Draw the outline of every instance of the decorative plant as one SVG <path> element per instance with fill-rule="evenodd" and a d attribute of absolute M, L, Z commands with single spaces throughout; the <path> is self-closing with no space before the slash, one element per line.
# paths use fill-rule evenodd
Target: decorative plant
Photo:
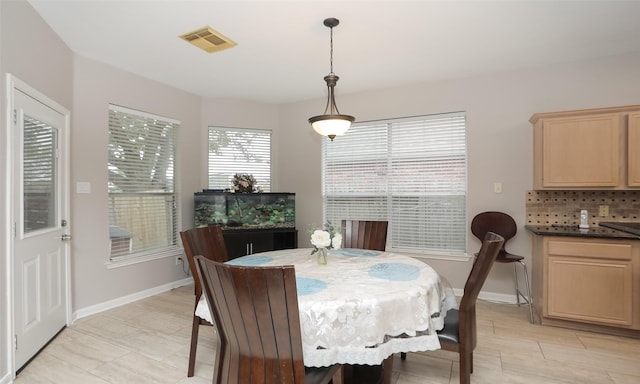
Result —
<path fill-rule="evenodd" d="M 234 192 L 245 193 L 252 193 L 256 191 L 255 185 L 257 184 L 256 179 L 250 174 L 244 174 L 236 173 L 232 179 L 232 189 Z"/>

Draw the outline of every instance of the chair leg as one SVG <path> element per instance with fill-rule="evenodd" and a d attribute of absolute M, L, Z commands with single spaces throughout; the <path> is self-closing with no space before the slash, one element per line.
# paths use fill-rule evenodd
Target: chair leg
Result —
<path fill-rule="evenodd" d="M 473 358 L 472 353 L 460 353 L 459 360 L 460 358 L 460 384 L 470 384 L 470 376 L 472 372 L 473 368 L 472 369 L 473 363 L 472 364 Z"/>
<path fill-rule="evenodd" d="M 533 300 L 531 295 L 529 277 L 528 278 L 528 273 L 526 265 L 523 261 L 520 261 L 523 267 L 527 293 L 527 304 L 529 305 L 530 319 L 531 324 L 534 324 L 533 305 Z"/>
<path fill-rule="evenodd" d="M 344 370 L 342 366 L 340 366 L 340 367 L 334 374 L 331 380 L 331 384 L 344 384 Z"/>
<path fill-rule="evenodd" d="M 391 384 L 392 375 L 393 363 L 394 356 L 392 355 L 391 355 L 384 360 L 382 366 L 383 364 L 383 373 L 382 384 Z"/>
<path fill-rule="evenodd" d="M 196 356 L 196 352 L 198 339 L 199 328 L 200 322 L 200 318 L 194 315 L 193 317 L 192 326 L 191 341 L 189 357 L 188 368 L 188 372 L 187 377 L 192 377 L 194 374 Z"/>

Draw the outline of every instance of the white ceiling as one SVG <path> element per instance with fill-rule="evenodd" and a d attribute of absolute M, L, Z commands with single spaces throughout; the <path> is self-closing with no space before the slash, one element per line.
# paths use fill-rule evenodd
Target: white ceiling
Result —
<path fill-rule="evenodd" d="M 640 1 L 364 1 L 314 1 L 300 0 L 280 1 L 96 0 L 27 0 L 76 54 L 203 96 L 250 100 L 274 103 L 292 102 L 326 97 L 326 88 L 323 78 L 329 71 L 329 29 L 322 24 L 326 17 L 340 18 L 340 25 L 334 28 L 334 72 L 341 78 L 336 87 L 336 95 L 413 83 L 472 76 L 640 51 Z M 210 54 L 182 41 L 178 36 L 209 25 L 238 43 L 237 47 Z"/>

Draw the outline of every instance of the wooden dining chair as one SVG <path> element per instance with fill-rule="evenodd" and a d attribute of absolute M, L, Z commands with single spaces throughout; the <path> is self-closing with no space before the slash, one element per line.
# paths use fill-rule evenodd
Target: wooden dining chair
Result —
<path fill-rule="evenodd" d="M 444 327 L 441 331 L 437 331 L 442 350 L 457 352 L 459 356 L 460 384 L 470 384 L 470 376 L 473 371 L 473 352 L 477 344 L 476 303 L 478 295 L 483 285 L 486 280 L 494 262 L 504 243 L 504 237 L 489 231 L 485 236 L 482 245 L 466 281 L 463 295 L 458 308 L 449 310 L 444 320 Z M 406 353 L 401 353 L 401 359 L 406 360 Z"/>
<path fill-rule="evenodd" d="M 347 220 L 342 220 L 341 222 L 343 242 L 342 247 L 347 248 L 352 248 L 385 251 L 387 234 L 388 222 L 386 221 L 369 221 Z"/>
<path fill-rule="evenodd" d="M 214 224 L 206 227 L 200 227 L 187 230 L 180 233 L 181 238 L 184 250 L 194 282 L 195 298 L 194 311 L 192 325 L 191 341 L 188 368 L 188 377 L 192 377 L 194 374 L 197 344 L 200 325 L 212 326 L 212 324 L 196 315 L 195 311 L 202 294 L 202 285 L 198 275 L 194 258 L 195 255 L 201 255 L 209 259 L 220 262 L 224 262 L 228 260 L 227 252 L 221 227 Z"/>
<path fill-rule="evenodd" d="M 214 383 L 223 384 L 249 383 L 256 384 L 279 384 L 283 383 L 300 384 L 320 384 L 332 382 L 337 384 L 342 382 L 341 370 L 339 365 L 317 368 L 309 368 L 304 366 L 295 272 L 294 266 L 250 267 L 225 264 L 213 261 L 201 256 L 196 256 L 195 260 L 206 299 L 219 334 L 218 357 L 216 364 L 219 368 L 214 374 Z"/>
<path fill-rule="evenodd" d="M 343 240 L 342 245 L 343 248 L 350 248 L 385 251 L 388 225 L 388 221 L 341 220 L 341 227 Z M 383 363 L 381 367 L 382 371 L 382 383 L 388 383 L 391 381 L 391 377 L 393 361 L 393 356 L 389 356 Z M 345 366 L 343 367 L 345 379 L 355 375 L 362 376 L 361 370 L 371 371 L 371 368 L 365 368 L 358 366 Z"/>

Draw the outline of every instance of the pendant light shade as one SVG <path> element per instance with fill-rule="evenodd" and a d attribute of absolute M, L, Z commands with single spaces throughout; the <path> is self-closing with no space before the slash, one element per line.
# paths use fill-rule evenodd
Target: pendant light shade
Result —
<path fill-rule="evenodd" d="M 329 18 L 324 20 L 324 25 L 330 28 L 330 34 L 331 38 L 330 43 L 330 73 L 324 79 L 327 85 L 328 96 L 324 114 L 311 117 L 309 120 L 313 128 L 318 134 L 329 137 L 332 141 L 336 136 L 343 135 L 350 127 L 355 120 L 354 116 L 340 114 L 336 105 L 334 90 L 339 77 L 333 73 L 333 28 L 339 24 L 339 20 L 334 18 Z"/>

